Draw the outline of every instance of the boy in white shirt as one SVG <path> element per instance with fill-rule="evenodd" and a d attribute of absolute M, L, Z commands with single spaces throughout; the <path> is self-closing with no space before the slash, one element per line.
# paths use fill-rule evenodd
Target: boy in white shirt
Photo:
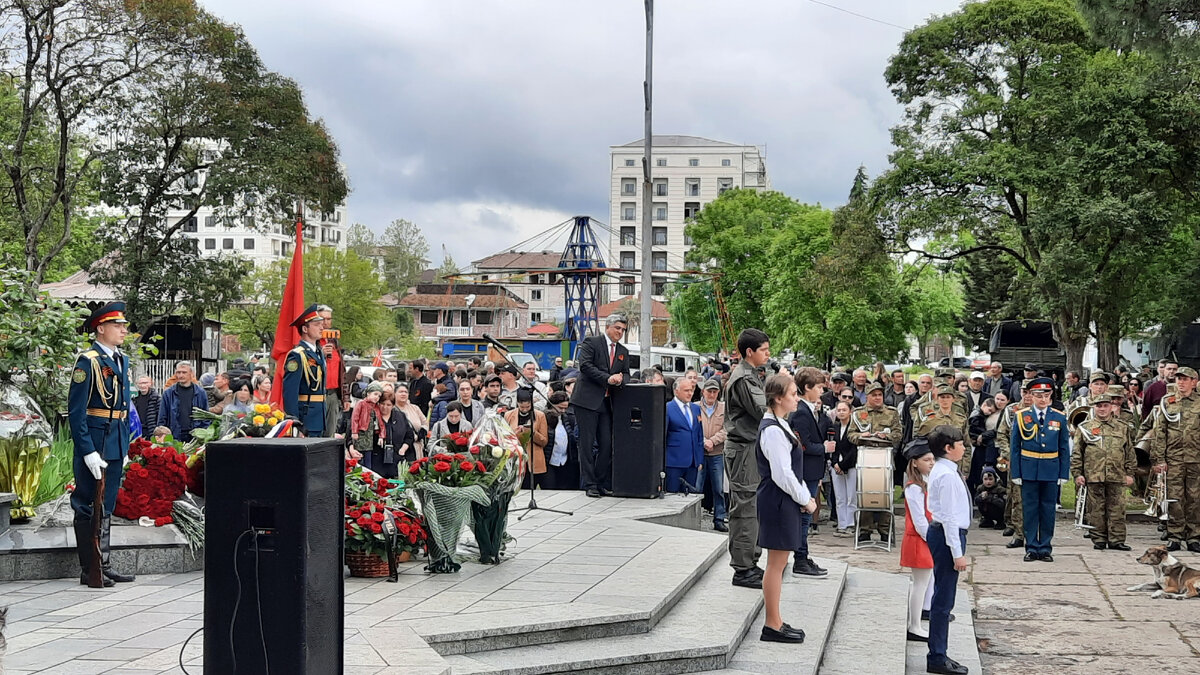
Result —
<path fill-rule="evenodd" d="M 961 429 L 946 425 L 941 425 L 934 428 L 927 438 L 928 445 L 937 460 L 927 480 L 928 506 L 932 519 L 927 534 L 927 541 L 934 563 L 934 591 L 930 612 L 927 664 L 927 672 L 954 675 L 963 675 L 969 670 L 946 655 L 949 618 L 954 603 L 959 572 L 966 570 L 968 562 L 965 556 L 966 537 L 971 521 L 971 499 L 955 462 L 961 460 L 965 452 L 964 439 Z"/>

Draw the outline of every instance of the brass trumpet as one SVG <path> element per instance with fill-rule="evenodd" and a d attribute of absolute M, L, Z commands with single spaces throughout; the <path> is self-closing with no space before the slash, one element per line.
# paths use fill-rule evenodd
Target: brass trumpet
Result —
<path fill-rule="evenodd" d="M 1155 517 L 1166 522 L 1169 518 L 1168 504 L 1177 500 L 1166 498 L 1165 472 L 1155 474 L 1154 480 L 1147 492 L 1147 496 L 1144 500 L 1148 507 L 1143 514 L 1149 517 Z"/>
<path fill-rule="evenodd" d="M 1085 485 L 1078 487 L 1076 494 L 1075 515 L 1074 527 L 1078 529 L 1093 529 L 1093 526 L 1087 525 L 1084 522 L 1088 487 Z"/>
<path fill-rule="evenodd" d="M 1079 426 L 1081 424 L 1088 420 L 1092 414 L 1093 410 L 1093 406 L 1084 404 L 1073 408 L 1067 416 L 1068 430 L 1073 434 Z"/>

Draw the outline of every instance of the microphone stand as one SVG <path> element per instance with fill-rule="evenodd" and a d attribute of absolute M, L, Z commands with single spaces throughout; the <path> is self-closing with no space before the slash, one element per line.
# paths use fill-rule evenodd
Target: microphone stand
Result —
<path fill-rule="evenodd" d="M 526 507 L 513 510 L 509 512 L 526 511 L 517 518 L 518 522 L 538 510 L 551 512 L 572 517 L 574 512 L 541 507 L 537 504 L 535 494 L 536 486 L 534 478 L 533 463 L 532 424 L 525 450 L 529 458 L 529 465 L 527 474 L 530 499 Z M 483 336 L 497 351 L 505 363 L 517 369 L 516 365 L 509 357 L 509 350 L 489 335 L 485 334 Z M 549 408 L 549 399 L 535 386 L 530 387 L 535 396 L 539 396 Z M 531 407 L 531 420 L 536 423 L 536 407 Z M 518 421 L 520 415 L 518 409 Z"/>

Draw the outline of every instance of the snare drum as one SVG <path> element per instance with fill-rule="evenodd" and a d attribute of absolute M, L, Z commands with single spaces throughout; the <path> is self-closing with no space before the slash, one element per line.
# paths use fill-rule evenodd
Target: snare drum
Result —
<path fill-rule="evenodd" d="M 890 448 L 868 447 L 859 447 L 858 452 L 857 473 L 858 493 L 857 498 L 858 508 L 868 510 L 891 510 L 893 503 L 892 468 L 892 453 Z"/>

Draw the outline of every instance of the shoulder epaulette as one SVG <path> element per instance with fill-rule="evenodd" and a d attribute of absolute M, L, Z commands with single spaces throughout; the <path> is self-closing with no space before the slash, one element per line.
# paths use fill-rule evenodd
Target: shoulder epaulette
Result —
<path fill-rule="evenodd" d="M 80 356 L 82 358 L 95 359 L 99 357 L 99 353 L 94 349 L 90 349 L 81 353 Z"/>

